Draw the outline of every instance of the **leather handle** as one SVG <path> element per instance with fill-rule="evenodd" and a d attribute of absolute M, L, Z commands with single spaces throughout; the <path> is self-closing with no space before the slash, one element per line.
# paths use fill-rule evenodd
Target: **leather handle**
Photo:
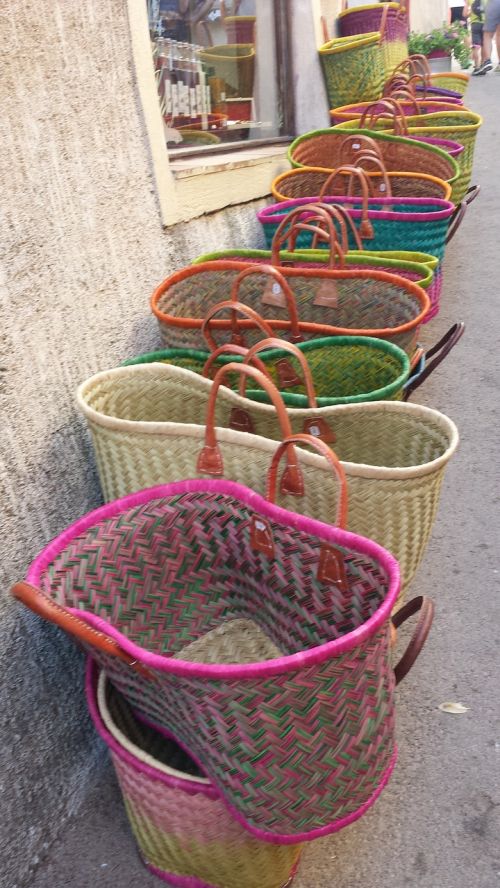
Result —
<path fill-rule="evenodd" d="M 392 625 L 397 629 L 408 619 L 415 614 L 420 612 L 418 623 L 414 633 L 406 650 L 394 669 L 396 685 L 400 683 L 410 670 L 418 657 L 428 637 L 433 621 L 435 610 L 433 601 L 426 596 L 418 596 L 402 607 L 392 618 Z"/>
<path fill-rule="evenodd" d="M 306 445 L 315 449 L 327 459 L 334 472 L 340 488 L 336 520 L 336 526 L 342 529 L 346 528 L 347 518 L 347 482 L 344 470 L 338 458 L 331 448 L 320 439 L 307 434 L 297 434 L 291 435 L 284 439 L 275 452 L 272 460 L 267 479 L 266 496 L 271 503 L 275 503 L 277 482 L 277 476 L 281 459 L 286 454 L 292 449 L 294 444 Z M 296 470 L 300 471 L 297 463 Z M 291 492 L 286 490 L 283 492 Z"/>
<path fill-rule="evenodd" d="M 348 239 L 348 234 L 351 234 L 358 250 L 363 250 L 363 245 L 361 240 L 360 233 L 356 227 L 354 221 L 350 215 L 348 209 L 341 204 L 321 202 L 310 206 L 311 210 L 320 208 L 327 212 L 334 221 L 338 222 L 342 239 L 342 250 L 347 252 L 349 248 Z"/>
<path fill-rule="evenodd" d="M 219 357 L 226 354 L 239 355 L 246 358 L 248 354 L 248 348 L 231 343 L 229 343 L 220 347 L 210 355 L 203 369 L 202 375 L 207 378 L 211 378 L 211 372 L 214 364 Z M 272 383 L 272 379 L 263 361 L 256 357 L 253 359 L 253 363 Z M 281 346 L 283 341 L 278 340 Z"/>
<path fill-rule="evenodd" d="M 343 164 L 331 172 L 322 187 L 319 196 L 321 201 L 327 196 L 328 190 L 337 177 L 345 173 L 349 174 L 349 181 L 351 181 L 354 176 L 358 178 L 363 195 L 367 200 L 369 196 L 369 184 L 366 175 L 361 167 L 350 164 Z"/>
<path fill-rule="evenodd" d="M 251 308 L 239 302 L 231 300 L 227 300 L 217 304 L 211 308 L 205 317 L 202 323 L 201 332 L 211 350 L 216 351 L 218 347 L 209 328 L 210 322 L 215 315 L 226 309 L 232 309 L 233 329 L 233 344 L 242 345 L 242 336 L 238 331 L 238 327 L 235 328 L 236 318 L 236 312 L 242 314 L 253 321 L 255 325 L 267 337 L 274 335 L 273 328 L 256 312 Z"/>
<path fill-rule="evenodd" d="M 392 198 L 392 190 L 390 180 L 384 161 L 371 153 L 361 154 L 357 157 L 356 162 L 364 169 L 361 164 L 368 162 L 374 165 L 381 174 L 385 188 L 384 196 Z M 369 179 L 370 183 L 371 179 Z"/>
<path fill-rule="evenodd" d="M 409 380 L 404 389 L 403 401 L 407 401 L 414 391 L 421 386 L 423 382 L 427 379 L 442 362 L 459 341 L 462 337 L 465 331 L 465 325 L 462 321 L 454 324 L 436 344 L 426 352 L 426 365 L 423 371 L 413 380 Z M 434 360 L 428 361 L 429 358 Z"/>
<path fill-rule="evenodd" d="M 304 382 L 309 403 L 309 407 L 317 409 L 317 401 L 312 374 L 308 363 L 304 355 L 296 345 L 274 337 L 269 339 L 263 340 L 258 343 L 248 350 L 244 363 L 249 363 L 254 359 L 259 351 L 265 350 L 271 348 L 278 348 L 289 352 L 294 355 L 299 362 L 304 375 Z M 240 382 L 240 395 L 244 397 L 246 394 L 246 377 L 242 376 Z"/>
<path fill-rule="evenodd" d="M 40 589 L 23 581 L 14 585 L 11 590 L 11 595 L 39 616 L 61 628 L 83 645 L 93 647 L 105 654 L 119 659 L 144 674 L 149 674 L 145 667 L 138 662 L 131 659 L 130 655 L 123 650 L 116 641 L 101 631 L 93 628 L 84 621 L 54 601 Z"/>
<path fill-rule="evenodd" d="M 474 185 L 469 187 L 462 201 L 455 209 L 451 217 L 446 238 L 446 245 L 450 242 L 457 232 L 464 219 L 468 207 L 477 197 L 481 190 L 479 185 Z"/>
<path fill-rule="evenodd" d="M 335 234 L 335 229 L 332 215 L 325 204 L 314 203 L 297 207 L 284 216 L 275 233 L 272 244 L 272 261 L 274 265 L 279 264 L 279 257 L 280 251 L 284 245 L 289 244 L 288 249 L 295 250 L 298 231 L 305 230 L 318 232 L 323 223 L 327 229 L 323 234 L 324 239 L 334 240 Z M 347 252 L 347 235 L 344 236 L 342 248 Z"/>
<path fill-rule="evenodd" d="M 271 382 L 256 368 L 248 364 L 231 362 L 218 370 L 212 385 L 207 406 L 205 438 L 204 446 L 199 455 L 197 463 L 197 472 L 213 475 L 222 475 L 224 469 L 222 455 L 216 438 L 215 425 L 215 411 L 218 391 L 226 375 L 233 372 L 252 377 L 268 394 L 276 410 L 278 420 L 283 438 L 289 438 L 292 434 L 290 419 L 282 398 L 276 386 Z M 297 466 L 295 453 L 289 455 L 285 481 L 288 490 L 296 495 L 302 495 L 303 489 L 303 482 L 301 473 Z"/>
<path fill-rule="evenodd" d="M 285 298 L 291 329 L 291 340 L 294 342 L 300 342 L 303 338 L 300 332 L 298 312 L 295 297 L 291 288 L 285 278 L 279 270 L 271 265 L 267 264 L 250 266 L 240 273 L 233 284 L 231 292 L 231 300 L 237 303 L 240 286 L 243 280 L 249 276 L 257 274 L 266 275 L 275 279 L 281 288 Z"/>
<path fill-rule="evenodd" d="M 358 135 L 347 135 L 341 142 L 339 152 L 339 158 L 340 162 L 343 162 L 346 149 L 351 148 L 351 152 L 356 158 L 356 151 L 369 149 L 382 158 L 381 149 L 375 139 L 362 133 Z"/>

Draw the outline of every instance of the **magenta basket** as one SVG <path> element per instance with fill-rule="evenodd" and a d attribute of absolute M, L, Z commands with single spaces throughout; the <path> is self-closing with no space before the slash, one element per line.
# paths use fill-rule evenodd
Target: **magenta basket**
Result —
<path fill-rule="evenodd" d="M 234 817 L 259 839 L 289 845 L 340 830 L 368 810 L 387 782 L 396 760 L 394 729 L 394 686 L 414 661 L 431 625 L 433 609 L 419 598 L 396 613 L 400 622 L 421 607 L 417 636 L 394 671 L 391 662 L 391 614 L 400 588 L 399 567 L 392 555 L 371 540 L 274 505 L 280 459 L 288 458 L 280 489 L 304 489 L 293 447 L 310 444 L 331 462 L 340 483 L 338 524 L 345 523 L 346 483 L 342 467 L 328 446 L 312 436 L 295 435 L 277 446 L 268 475 L 268 500 L 246 487 L 220 479 L 183 481 L 141 491 L 96 509 L 71 526 L 41 552 L 29 570 L 27 583 L 16 584 L 12 594 L 33 610 L 66 629 L 85 646 L 141 718 L 166 731 L 192 755 L 218 789 Z M 236 621 L 250 623 L 278 652 L 275 656 L 240 665 L 237 647 L 223 663 L 210 655 L 210 634 Z M 216 444 L 204 450 L 202 472 L 220 472 L 223 457 Z M 201 640 L 207 650 L 200 661 L 190 652 Z"/>
<path fill-rule="evenodd" d="M 271 888 L 283 888 L 291 883 L 299 861 L 301 846 L 264 843 L 254 838 L 230 815 L 217 790 L 186 752 L 177 744 L 138 719 L 125 699 L 113 686 L 103 671 L 89 658 L 87 666 L 86 691 L 89 711 L 95 727 L 109 749 L 120 786 L 130 825 L 142 860 L 152 873 L 176 888 Z"/>
<path fill-rule="evenodd" d="M 388 9 L 384 32 L 387 40 L 406 42 L 409 30 L 408 19 L 403 4 L 396 2 L 391 2 L 386 4 L 376 3 L 346 10 L 338 16 L 337 23 L 338 33 L 340 37 L 352 36 L 381 30 L 384 6 L 388 6 Z"/>
<path fill-rule="evenodd" d="M 452 158 L 458 159 L 464 150 L 464 145 L 457 142 L 433 137 L 428 137 L 412 134 L 411 137 L 414 140 L 436 146 L 447 152 Z"/>

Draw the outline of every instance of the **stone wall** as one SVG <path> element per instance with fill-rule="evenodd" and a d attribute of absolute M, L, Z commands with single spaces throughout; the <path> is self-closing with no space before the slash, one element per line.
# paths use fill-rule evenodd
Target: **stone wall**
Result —
<path fill-rule="evenodd" d="M 0 157 L 3 210 L 0 225 L 2 323 L 0 369 L 1 452 L 0 501 L 2 587 L 0 595 L 0 765 L 3 814 L 0 827 L 3 867 L 0 873 L 1 888 L 29 885 L 29 873 L 72 811 L 76 810 L 101 750 L 85 714 L 82 692 L 82 658 L 67 638 L 11 601 L 8 587 L 23 576 L 30 561 L 46 543 L 72 521 L 100 503 L 100 493 L 86 429 L 74 406 L 75 387 L 95 371 L 118 365 L 124 358 L 159 346 L 159 336 L 147 302 L 153 287 L 172 270 L 205 250 L 260 243 L 254 203 L 238 207 L 165 231 L 161 227 L 142 115 L 136 95 L 125 0 L 24 0 L 4 0 L 0 10 L 2 77 L 0 81 L 2 146 Z"/>

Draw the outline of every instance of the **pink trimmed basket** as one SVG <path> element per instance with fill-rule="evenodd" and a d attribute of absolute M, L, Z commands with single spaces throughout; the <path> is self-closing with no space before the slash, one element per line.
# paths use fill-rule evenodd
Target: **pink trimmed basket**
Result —
<path fill-rule="evenodd" d="M 394 686 L 415 660 L 432 622 L 432 605 L 418 599 L 401 609 L 393 620 L 400 622 L 421 607 L 417 636 L 394 671 L 390 662 L 391 614 L 399 592 L 399 566 L 391 554 L 370 540 L 274 505 L 280 459 L 289 459 L 280 484 L 285 491 L 304 489 L 293 447 L 311 445 L 330 461 L 340 483 L 338 525 L 345 524 L 347 483 L 340 463 L 326 444 L 308 435 L 294 435 L 278 445 L 270 466 L 266 500 L 243 485 L 217 479 L 183 481 L 141 491 L 93 511 L 71 526 L 41 552 L 28 572 L 28 582 L 15 585 L 12 594 L 32 609 L 76 636 L 142 718 L 167 732 L 201 764 L 233 814 L 256 838 L 279 844 L 294 844 L 336 831 L 362 816 L 381 793 L 395 764 Z M 237 621 L 248 623 L 280 653 L 240 665 L 238 642 L 223 662 L 211 655 L 210 636 Z M 219 474 L 222 458 L 216 443 L 203 449 L 199 471 Z"/>
<path fill-rule="evenodd" d="M 108 747 L 120 786 L 131 829 L 136 840 L 140 856 L 148 869 L 159 878 L 178 888 L 284 888 L 290 885 L 298 865 L 301 846 L 264 843 L 250 836 L 242 826 L 230 816 L 216 789 L 179 745 L 140 721 L 124 698 L 109 681 L 103 671 L 89 658 L 87 666 L 86 691 L 89 711 L 96 729 Z"/>

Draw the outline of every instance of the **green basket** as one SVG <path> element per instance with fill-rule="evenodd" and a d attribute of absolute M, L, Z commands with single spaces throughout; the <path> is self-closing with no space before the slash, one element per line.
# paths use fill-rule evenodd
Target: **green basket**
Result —
<path fill-rule="evenodd" d="M 352 102 L 377 100 L 381 97 L 385 80 L 385 70 L 384 59 L 381 43 L 381 35 L 378 31 L 365 34 L 333 39 L 318 49 L 330 107 L 334 107 Z"/>
<path fill-rule="evenodd" d="M 405 386 L 410 372 L 410 362 L 408 356 L 403 350 L 389 342 L 371 337 L 347 336 L 336 336 L 311 340 L 297 344 L 297 348 L 302 352 L 310 369 L 319 407 L 383 400 L 402 400 Z M 286 347 L 268 349 L 257 354 L 279 390 L 286 405 L 291 407 L 304 408 L 309 406 L 309 399 L 305 391 L 304 380 L 300 364 Z M 166 349 L 125 361 L 124 366 L 159 362 L 181 367 L 202 374 L 209 358 L 209 353 L 192 349 Z M 233 354 L 214 356 L 210 374 L 224 364 L 243 361 L 243 357 Z M 258 389 L 246 391 L 246 397 L 256 401 L 270 403 L 265 391 Z M 236 391 L 240 380 L 235 373 L 225 384 Z"/>

